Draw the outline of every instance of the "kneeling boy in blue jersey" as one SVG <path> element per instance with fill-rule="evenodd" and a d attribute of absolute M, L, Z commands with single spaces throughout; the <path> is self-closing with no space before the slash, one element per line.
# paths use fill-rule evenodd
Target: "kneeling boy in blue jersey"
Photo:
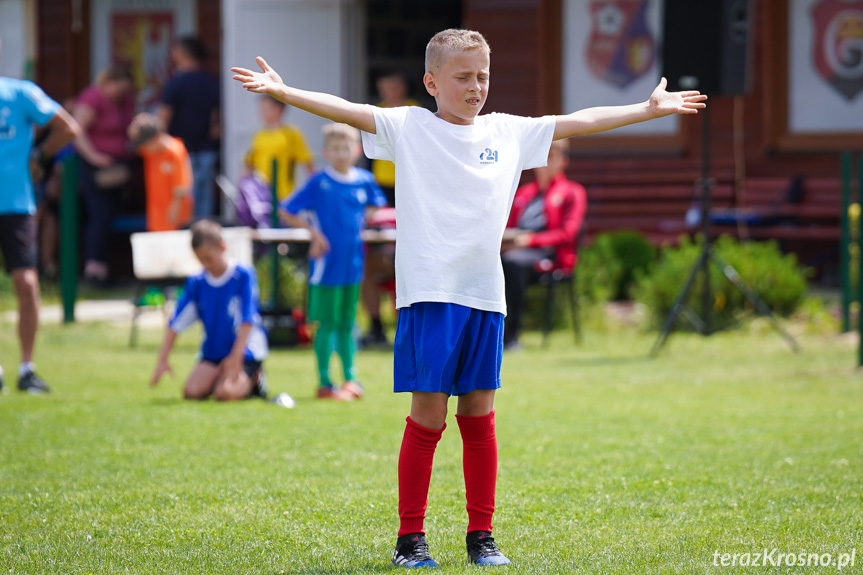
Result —
<path fill-rule="evenodd" d="M 255 396 L 266 397 L 265 382 L 261 365 L 268 352 L 267 339 L 262 327 L 259 311 L 257 279 L 254 268 L 228 259 L 219 224 L 202 219 L 191 227 L 193 251 L 205 270 L 199 274 L 188 278 L 174 314 L 169 323 L 151 383 L 154 387 L 166 372 L 174 375 L 168 359 L 178 333 L 199 320 L 203 323 L 204 335 L 199 361 L 186 381 L 183 394 L 186 399 L 205 399 L 211 396 L 218 400 L 237 400 Z"/>
<path fill-rule="evenodd" d="M 362 388 L 356 380 L 353 365 L 354 346 L 352 333 L 364 263 L 364 247 L 360 236 L 368 209 L 386 205 L 386 198 L 370 172 L 354 166 L 361 153 L 359 130 L 344 124 L 325 125 L 323 155 L 330 165 L 310 179 L 303 188 L 295 192 L 281 204 L 280 216 L 291 226 L 308 229 L 311 233 L 309 283 L 309 320 L 318 323 L 314 344 L 319 374 L 318 398 L 349 400 L 363 396 Z M 333 339 L 342 364 L 345 383 L 341 388 L 334 386 L 329 375 L 329 364 Z M 310 211 L 312 223 L 297 215 L 302 211 Z"/>

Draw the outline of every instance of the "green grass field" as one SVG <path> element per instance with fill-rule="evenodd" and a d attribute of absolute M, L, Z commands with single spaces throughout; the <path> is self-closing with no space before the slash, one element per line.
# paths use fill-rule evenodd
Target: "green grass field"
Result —
<path fill-rule="evenodd" d="M 863 381 L 853 367 L 856 350 L 848 340 L 833 336 L 803 336 L 803 354 L 793 355 L 774 332 L 739 331 L 706 338 L 676 333 L 657 360 L 646 360 L 653 334 L 587 332 L 584 345 L 575 348 L 568 333 L 558 332 L 546 351 L 529 335 L 525 352 L 504 357 L 504 387 L 497 398 L 500 463 L 495 536 L 513 563 L 506 573 L 833 573 L 838 567 L 715 567 L 713 553 L 833 553 L 855 553 L 856 566 L 842 572 L 860 572 L 863 556 Z M 147 385 L 162 334 L 144 331 L 138 349 L 128 349 L 126 328 L 92 324 L 43 327 L 38 353 L 40 372 L 56 390 L 50 397 L 30 397 L 11 390 L 18 356 L 13 324 L 0 325 L 0 356 L 7 373 L 7 393 L 0 397 L 0 573 L 199 574 L 359 573 L 396 572 L 389 562 L 397 524 L 396 460 L 410 397 L 391 393 L 391 355 L 380 352 L 360 353 L 357 364 L 368 393 L 360 403 L 340 404 L 312 399 L 315 380 L 311 350 L 275 350 L 267 364 L 273 391 L 293 394 L 298 404 L 292 411 L 256 401 L 228 404 L 181 402 L 181 381 L 191 366 L 198 338 L 186 333 L 172 358 L 177 377 L 152 391 Z M 444 573 L 473 573 L 463 549 L 465 519 L 459 433 L 452 419 L 437 452 L 427 527 L 431 548 Z"/>

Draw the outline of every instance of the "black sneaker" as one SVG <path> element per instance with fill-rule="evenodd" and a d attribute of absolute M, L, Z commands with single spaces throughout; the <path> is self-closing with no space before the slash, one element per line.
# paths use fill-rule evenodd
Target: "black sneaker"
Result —
<path fill-rule="evenodd" d="M 4 380 L 3 375 L 0 375 L 0 393 L 5 393 L 4 382 Z"/>
<path fill-rule="evenodd" d="M 489 532 L 481 531 L 472 531 L 467 534 L 466 539 L 466 546 L 469 557 L 471 563 L 478 565 L 510 565 L 510 560 L 503 555 L 494 542 L 494 539 Z"/>
<path fill-rule="evenodd" d="M 268 396 L 268 387 L 265 374 L 261 368 L 255 374 L 253 385 L 248 398 L 256 398 L 266 399 Z"/>
<path fill-rule="evenodd" d="M 379 332 L 371 331 L 360 338 L 360 345 L 362 348 L 377 347 L 388 347 L 390 344 L 386 336 L 383 332 Z"/>
<path fill-rule="evenodd" d="M 428 546 L 424 534 L 420 533 L 408 534 L 398 538 L 392 560 L 394 565 L 408 568 L 431 567 L 437 567 L 437 563 L 430 557 Z"/>
<path fill-rule="evenodd" d="M 18 384 L 18 389 L 21 391 L 25 391 L 32 394 L 51 393 L 51 388 L 32 371 L 26 374 L 26 375 L 19 377 Z"/>

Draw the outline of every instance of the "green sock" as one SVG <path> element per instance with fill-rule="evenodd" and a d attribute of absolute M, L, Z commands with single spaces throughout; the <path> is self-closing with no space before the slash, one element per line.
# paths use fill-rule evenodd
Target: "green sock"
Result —
<path fill-rule="evenodd" d="M 321 323 L 315 333 L 314 347 L 320 379 L 320 386 L 327 386 L 331 385 L 329 374 L 329 361 L 332 348 L 332 335 L 334 330 L 332 325 Z"/>
<path fill-rule="evenodd" d="M 345 381 L 351 381 L 355 379 L 353 362 L 354 352 L 354 344 L 352 330 L 352 326 L 339 328 L 335 331 L 336 343 L 336 349 L 342 363 Z"/>

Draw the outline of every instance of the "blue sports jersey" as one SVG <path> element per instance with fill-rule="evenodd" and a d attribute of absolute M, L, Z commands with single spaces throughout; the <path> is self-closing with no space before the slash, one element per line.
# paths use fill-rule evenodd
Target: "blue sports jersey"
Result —
<path fill-rule="evenodd" d="M 360 232 L 364 228 L 366 208 L 372 206 L 382 207 L 386 205 L 386 198 L 370 171 L 353 167 L 347 176 L 328 168 L 312 177 L 306 184 L 281 203 L 281 208 L 293 215 L 305 210 L 312 212 L 312 224 L 326 236 L 331 250 L 322 257 L 310 261 L 309 283 L 313 285 L 338 286 L 355 284 L 362 281 L 364 254 Z"/>
<path fill-rule="evenodd" d="M 32 82 L 4 77 L 0 77 L 0 214 L 35 214 L 36 207 L 29 167 L 29 159 L 33 143 L 33 125 L 43 126 L 51 120 L 59 108 L 59 104 L 50 98 L 36 85 Z"/>
<path fill-rule="evenodd" d="M 249 323 L 253 325 L 246 345 L 245 360 L 263 361 L 269 351 L 260 316 L 257 281 L 254 268 L 231 262 L 226 272 L 217 278 L 206 271 L 188 278 L 174 314 L 169 323 L 170 329 L 178 333 L 192 325 L 199 318 L 204 328 L 201 356 L 203 360 L 218 363 L 229 354 L 234 344 L 238 330 L 243 323 Z"/>

